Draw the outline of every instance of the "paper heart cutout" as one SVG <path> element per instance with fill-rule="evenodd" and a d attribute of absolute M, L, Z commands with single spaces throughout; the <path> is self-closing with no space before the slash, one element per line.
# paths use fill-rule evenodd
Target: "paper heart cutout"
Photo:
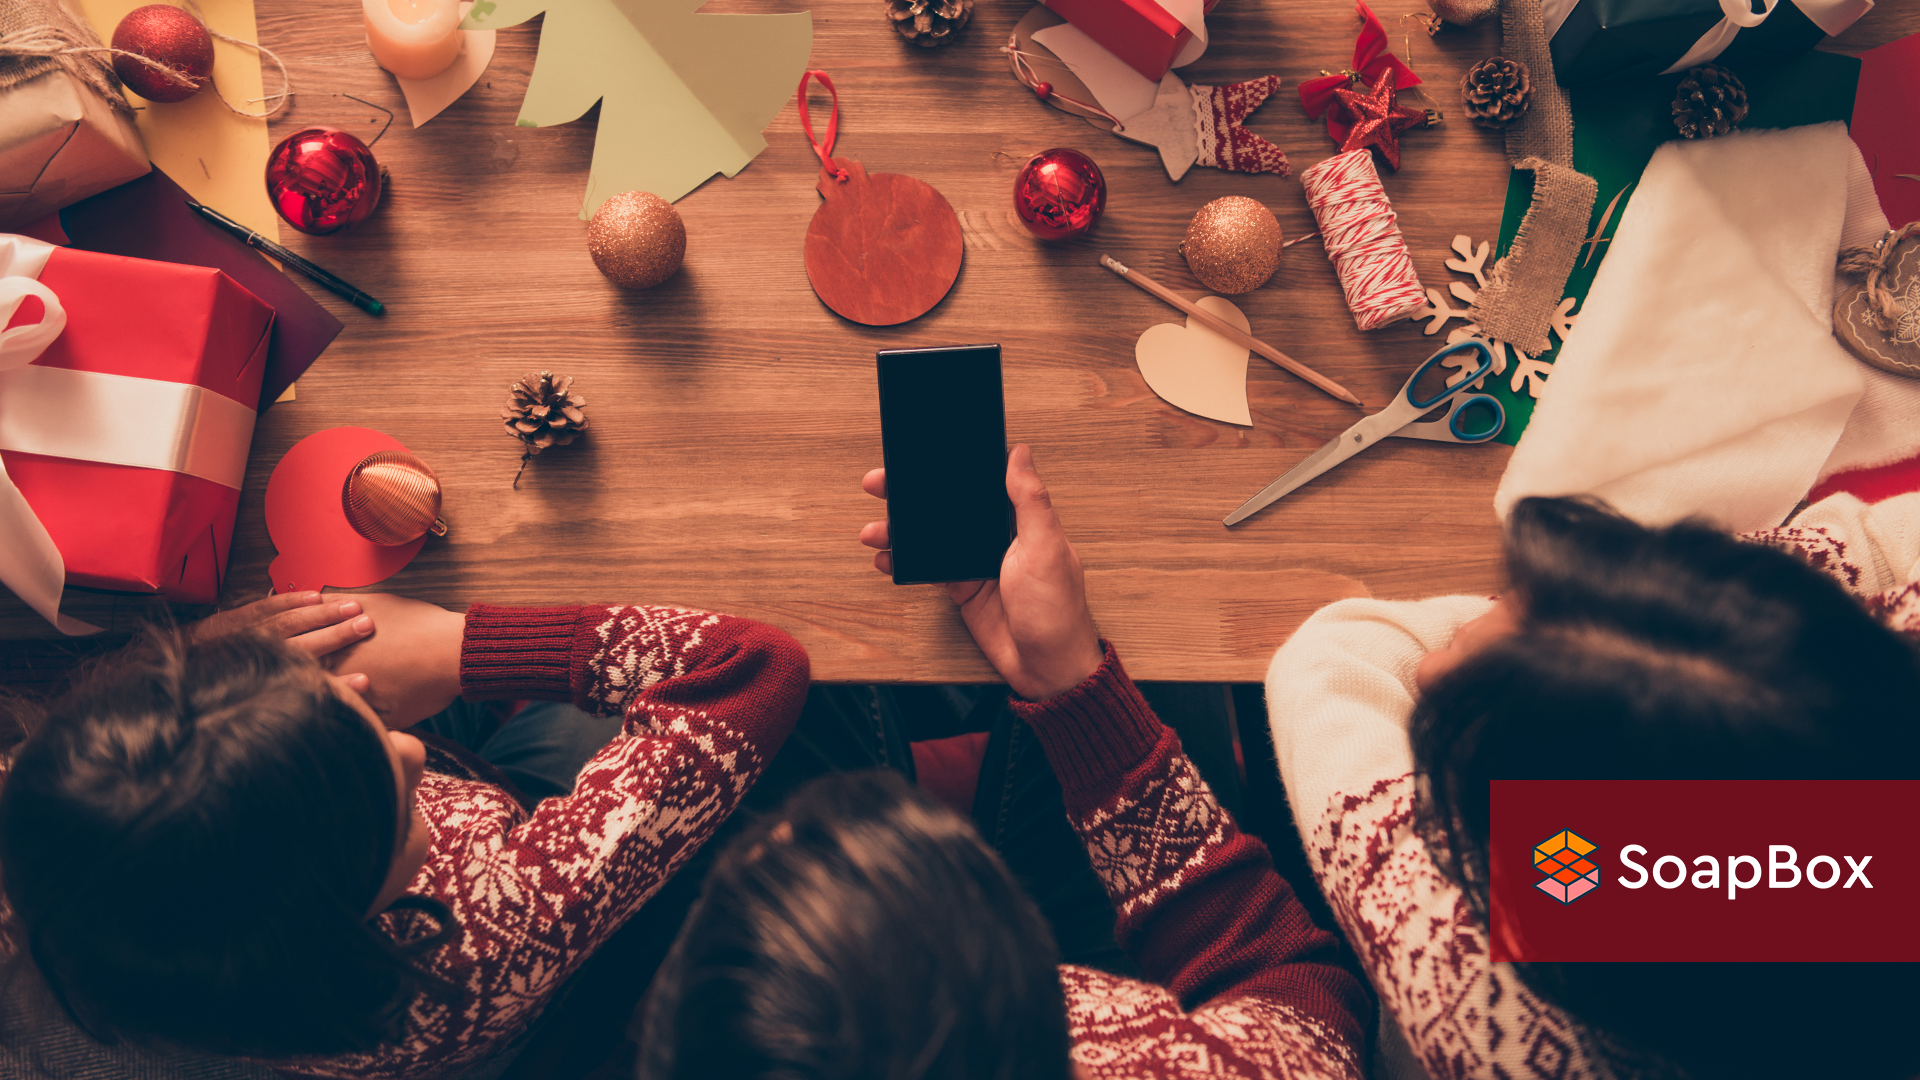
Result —
<path fill-rule="evenodd" d="M 1136 342 L 1136 361 L 1150 389 L 1170 404 L 1200 416 L 1242 426 L 1252 426 L 1246 391 L 1246 380 L 1250 351 L 1189 318 L 1186 324 L 1164 323 L 1149 327 Z M 1220 296 L 1205 296 L 1195 305 L 1242 331 L 1250 333 L 1249 320 L 1235 305 Z"/>

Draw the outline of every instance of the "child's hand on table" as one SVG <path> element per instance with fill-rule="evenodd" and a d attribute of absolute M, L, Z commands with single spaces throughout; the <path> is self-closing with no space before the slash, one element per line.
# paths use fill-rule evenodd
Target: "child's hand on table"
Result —
<path fill-rule="evenodd" d="M 1035 469 L 1030 447 L 1021 443 L 1009 453 L 1006 488 L 1015 511 L 1017 536 L 1006 554 L 998 581 L 949 583 L 946 588 L 978 646 L 1015 693 L 1029 700 L 1042 700 L 1070 690 L 1096 671 L 1105 656 L 1086 600 L 1082 566 L 1053 509 L 1044 483 Z M 888 523 L 883 520 L 867 523 L 859 537 L 864 546 L 880 549 L 873 559 L 877 570 L 892 573 Z M 866 473 L 861 486 L 871 496 L 886 498 L 885 469 L 876 469 Z"/>
<path fill-rule="evenodd" d="M 260 600 L 215 614 L 188 625 L 187 630 L 192 640 L 201 641 L 246 629 L 260 629 L 282 638 L 316 658 L 327 655 L 368 636 L 373 630 L 372 621 L 364 616 L 357 597 L 324 597 L 318 590 L 266 596 Z"/>
<path fill-rule="evenodd" d="M 446 708 L 459 696 L 461 652 L 465 615 L 436 605 L 391 594 L 354 594 L 376 627 L 372 635 L 324 658 L 322 664 L 335 672 L 364 673 L 371 682 L 368 688 L 355 687 L 390 729 L 408 727 Z"/>
<path fill-rule="evenodd" d="M 360 598 L 327 598 L 316 590 L 269 596 L 242 606 L 220 612 L 185 627 L 191 640 L 198 642 L 247 629 L 260 629 L 287 641 L 337 672 L 342 669 L 325 663 L 323 659 L 368 637 L 374 630 L 373 620 L 364 614 Z M 358 692 L 364 692 L 369 684 L 366 675 L 357 673 L 346 675 L 349 685 Z"/>

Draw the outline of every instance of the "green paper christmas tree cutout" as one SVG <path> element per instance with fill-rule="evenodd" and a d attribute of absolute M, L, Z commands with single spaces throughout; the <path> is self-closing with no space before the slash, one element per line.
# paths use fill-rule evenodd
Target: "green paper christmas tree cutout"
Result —
<path fill-rule="evenodd" d="M 811 14 L 751 15 L 695 13 L 705 0 L 478 0 L 461 26 L 466 29 L 499 29 L 546 13 L 531 81 L 517 120 L 518 126 L 545 127 L 578 119 L 599 101 L 601 110 L 581 217 L 589 217 L 607 198 L 624 191 L 640 189 L 674 202 L 718 173 L 733 177 L 767 146 L 761 133 L 795 91 L 811 47 Z"/>

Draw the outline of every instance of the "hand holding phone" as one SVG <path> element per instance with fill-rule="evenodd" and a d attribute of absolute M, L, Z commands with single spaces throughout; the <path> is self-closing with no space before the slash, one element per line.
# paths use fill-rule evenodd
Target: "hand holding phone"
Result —
<path fill-rule="evenodd" d="M 1105 656 L 1086 599 L 1082 566 L 1054 511 L 1044 483 L 1034 465 L 1030 447 L 1017 445 L 1007 459 L 1003 488 L 1014 509 L 1018 533 L 1005 554 L 997 579 L 946 585 L 977 645 L 1015 693 L 1029 700 L 1044 700 L 1077 686 L 1096 670 Z M 894 573 L 889 521 L 873 521 L 861 531 L 861 543 L 880 549 L 873 558 L 876 569 Z M 870 494 L 885 500 L 889 495 L 887 470 L 875 468 L 864 476 L 861 487 Z"/>

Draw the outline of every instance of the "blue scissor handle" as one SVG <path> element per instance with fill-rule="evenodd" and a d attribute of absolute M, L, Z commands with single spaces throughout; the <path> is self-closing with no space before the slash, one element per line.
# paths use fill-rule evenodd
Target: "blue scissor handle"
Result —
<path fill-rule="evenodd" d="M 1404 386 L 1402 392 L 1411 406 L 1423 412 L 1431 409 L 1491 372 L 1494 360 L 1491 350 L 1483 340 L 1469 337 L 1440 349 L 1423 362 Z M 1465 349 L 1479 352 L 1479 361 L 1476 368 L 1451 386 L 1444 386 L 1431 397 L 1423 400 L 1414 398 L 1416 386 L 1427 372 L 1444 359 Z"/>
<path fill-rule="evenodd" d="M 1469 394 L 1455 398 L 1443 419 L 1408 424 L 1393 432 L 1398 437 L 1461 444 L 1477 444 L 1491 440 L 1502 431 L 1505 421 L 1504 408 L 1496 398 L 1486 394 Z M 1468 431 L 1464 416 L 1471 410 L 1483 404 L 1492 414 L 1492 424 L 1482 430 Z"/>
<path fill-rule="evenodd" d="M 1503 430 L 1505 420 L 1504 409 L 1498 398 L 1485 394 L 1471 394 L 1457 398 L 1451 408 L 1446 421 L 1450 432 L 1461 443 L 1479 443 L 1493 439 Z M 1482 432 L 1472 433 L 1463 430 L 1462 418 L 1468 409 L 1483 404 L 1493 411 L 1494 421 L 1490 428 Z"/>

